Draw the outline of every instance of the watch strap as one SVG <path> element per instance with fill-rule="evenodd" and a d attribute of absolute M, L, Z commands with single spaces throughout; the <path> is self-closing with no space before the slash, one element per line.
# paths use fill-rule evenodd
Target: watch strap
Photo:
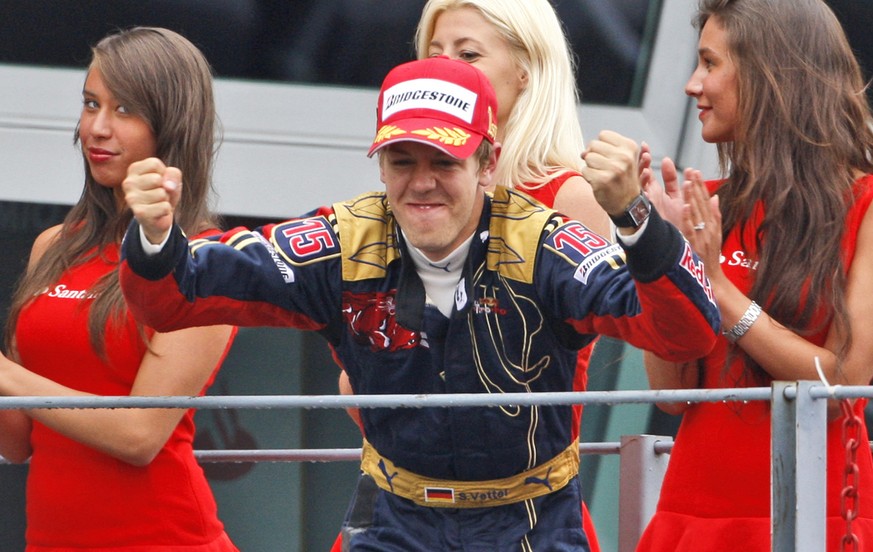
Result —
<path fill-rule="evenodd" d="M 621 215 L 610 215 L 611 219 L 616 226 L 622 228 L 639 228 L 648 217 L 651 211 L 651 204 L 647 197 L 641 192 L 637 197 L 633 199 Z"/>

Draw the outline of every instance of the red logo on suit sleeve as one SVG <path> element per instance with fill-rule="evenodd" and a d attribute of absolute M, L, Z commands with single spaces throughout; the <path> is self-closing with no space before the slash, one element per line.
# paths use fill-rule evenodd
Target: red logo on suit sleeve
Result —
<path fill-rule="evenodd" d="M 694 256 L 691 246 L 686 241 L 680 264 L 681 267 L 694 277 L 703 289 L 707 297 L 712 304 L 716 304 L 711 285 L 705 274 L 704 265 L 702 261 Z"/>

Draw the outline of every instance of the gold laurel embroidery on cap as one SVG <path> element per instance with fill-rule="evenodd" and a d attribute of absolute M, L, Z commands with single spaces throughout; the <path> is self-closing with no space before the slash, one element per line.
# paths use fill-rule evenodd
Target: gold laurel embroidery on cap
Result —
<path fill-rule="evenodd" d="M 379 143 L 383 141 L 402 134 L 407 132 L 393 125 L 386 125 L 380 128 L 374 140 L 374 143 Z"/>
<path fill-rule="evenodd" d="M 488 117 L 489 121 L 488 134 L 492 140 L 496 139 L 497 131 L 497 125 L 494 118 L 492 109 L 489 105 L 488 110 Z"/>
<path fill-rule="evenodd" d="M 412 131 L 413 134 L 423 136 L 431 140 L 435 140 L 447 145 L 454 146 L 463 146 L 472 135 L 458 128 L 442 128 L 434 127 L 432 128 Z"/>

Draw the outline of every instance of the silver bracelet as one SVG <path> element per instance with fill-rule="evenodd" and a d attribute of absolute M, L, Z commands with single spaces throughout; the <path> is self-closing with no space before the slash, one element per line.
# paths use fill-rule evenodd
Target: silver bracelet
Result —
<path fill-rule="evenodd" d="M 753 300 L 741 318 L 730 330 L 723 332 L 723 334 L 730 343 L 735 343 L 747 332 L 762 313 L 761 307 Z"/>

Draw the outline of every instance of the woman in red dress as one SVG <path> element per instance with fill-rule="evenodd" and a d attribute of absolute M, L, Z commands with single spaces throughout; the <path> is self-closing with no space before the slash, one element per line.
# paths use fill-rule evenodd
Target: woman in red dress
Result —
<path fill-rule="evenodd" d="M 7 357 L 0 355 L 0 394 L 11 396 L 171 395 L 188 396 L 205 393 L 233 340 L 235 329 L 228 326 L 194 328 L 170 333 L 157 333 L 136 323 L 125 306 L 117 277 L 121 239 L 131 219 L 121 187 L 130 163 L 158 155 L 186 171 L 178 220 L 191 236 L 216 230 L 216 222 L 208 207 L 214 149 L 215 111 L 210 67 L 200 51 L 179 34 L 161 28 L 136 28 L 106 37 L 95 46 L 82 91 L 82 108 L 76 134 L 84 158 L 85 182 L 83 194 L 62 224 L 45 230 L 35 241 L 26 272 L 15 293 L 7 326 Z M 30 461 L 27 485 L 27 552 L 80 551 L 233 552 L 237 550 L 224 531 L 210 487 L 193 454 L 193 411 L 182 409 L 35 409 L 0 411 L 0 454 L 14 462 Z"/>
<path fill-rule="evenodd" d="M 867 385 L 873 376 L 873 327 L 868 320 L 873 308 L 873 149 L 873 123 L 859 66 L 834 14 L 822 0 L 702 0 L 696 20 L 700 32 L 698 64 L 686 86 L 686 93 L 697 101 L 704 141 L 717 144 L 725 179 L 705 184 L 698 171 L 686 170 L 680 187 L 674 164 L 666 159 L 662 168 L 666 191 L 652 181 L 647 190 L 660 212 L 680 226 L 702 258 L 721 312 L 724 335 L 710 354 L 694 363 L 677 365 L 646 354 L 646 366 L 652 389 L 768 386 L 772 381 L 818 380 L 816 358 L 830 384 Z M 638 551 L 770 551 L 770 404 L 757 401 L 749 403 L 664 404 L 664 411 L 684 412 L 663 485 L 658 508 L 639 544 Z M 844 419 L 838 403 L 829 404 L 827 463 L 827 551 L 839 550 L 848 526 L 840 514 L 846 453 L 840 434 Z M 859 495 L 852 530 L 864 550 L 873 543 L 873 466 L 864 419 L 865 399 L 851 402 L 851 412 L 861 423 L 857 456 Z"/>

